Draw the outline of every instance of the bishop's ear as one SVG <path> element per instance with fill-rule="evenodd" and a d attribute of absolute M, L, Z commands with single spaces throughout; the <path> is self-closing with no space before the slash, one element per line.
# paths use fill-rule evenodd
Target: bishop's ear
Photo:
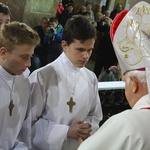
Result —
<path fill-rule="evenodd" d="M 131 76 L 130 79 L 131 79 L 132 87 L 132 92 L 135 93 L 138 91 L 139 87 L 137 78 L 133 76 Z"/>

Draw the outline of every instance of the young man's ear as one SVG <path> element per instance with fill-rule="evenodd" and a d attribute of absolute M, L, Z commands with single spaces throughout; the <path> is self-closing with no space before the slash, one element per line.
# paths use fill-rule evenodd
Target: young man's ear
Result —
<path fill-rule="evenodd" d="M 1 47 L 0 50 L 0 56 L 3 60 L 4 59 L 6 55 L 6 51 L 7 51 L 5 47 Z"/>
<path fill-rule="evenodd" d="M 67 52 L 67 46 L 68 46 L 66 41 L 64 40 L 62 40 L 61 45 L 63 49 L 64 52 Z"/>

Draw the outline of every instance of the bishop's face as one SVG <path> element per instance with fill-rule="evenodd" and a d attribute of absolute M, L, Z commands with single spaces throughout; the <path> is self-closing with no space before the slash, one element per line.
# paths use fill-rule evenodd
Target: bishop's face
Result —
<path fill-rule="evenodd" d="M 27 68 L 31 66 L 31 60 L 30 60 L 32 55 L 34 52 L 34 46 L 30 45 L 23 44 L 23 45 L 16 46 L 12 51 L 9 51 L 5 48 L 4 47 L 0 48 L 0 56 L 2 60 L 1 62 L 1 66 L 9 73 L 13 75 L 21 75 Z"/>
<path fill-rule="evenodd" d="M 63 40 L 62 43 L 62 47 L 66 55 L 69 59 L 76 67 L 81 68 L 85 66 L 85 65 L 88 61 L 92 53 L 92 51 L 94 48 L 95 39 L 89 39 L 87 40 L 83 42 L 82 42 L 78 40 L 74 40 L 74 42 L 69 45 L 67 45 L 67 42 Z"/>

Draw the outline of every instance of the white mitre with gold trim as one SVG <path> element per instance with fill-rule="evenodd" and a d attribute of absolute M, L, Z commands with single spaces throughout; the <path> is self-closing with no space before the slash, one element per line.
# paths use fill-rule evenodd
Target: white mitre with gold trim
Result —
<path fill-rule="evenodd" d="M 127 71 L 134 70 L 139 70 L 150 66 L 150 4 L 147 3 L 143 1 L 142 1 L 133 6 L 131 10 L 125 10 L 121 12 L 121 13 L 117 15 L 112 24 L 110 33 L 115 52 L 121 69 L 122 74 L 126 73 Z"/>

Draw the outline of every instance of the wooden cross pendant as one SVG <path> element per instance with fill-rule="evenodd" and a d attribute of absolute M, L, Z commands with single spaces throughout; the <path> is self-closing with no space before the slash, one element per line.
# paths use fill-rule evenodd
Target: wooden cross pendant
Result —
<path fill-rule="evenodd" d="M 74 102 L 72 97 L 71 96 L 70 101 L 67 102 L 67 104 L 69 107 L 69 112 L 72 113 L 73 107 L 73 106 L 77 104 Z"/>
<path fill-rule="evenodd" d="M 9 108 L 9 115 L 12 116 L 12 112 L 14 107 L 13 100 L 11 100 L 8 108 Z"/>

